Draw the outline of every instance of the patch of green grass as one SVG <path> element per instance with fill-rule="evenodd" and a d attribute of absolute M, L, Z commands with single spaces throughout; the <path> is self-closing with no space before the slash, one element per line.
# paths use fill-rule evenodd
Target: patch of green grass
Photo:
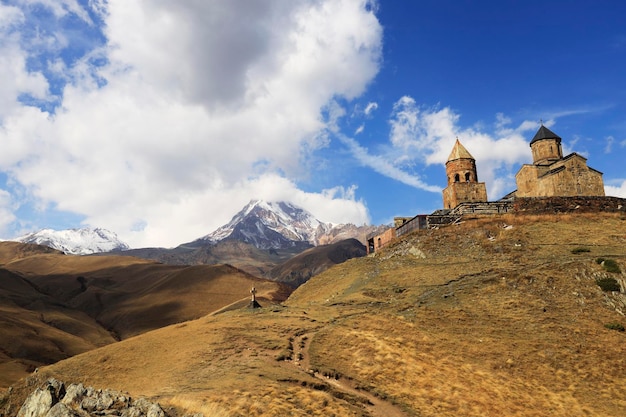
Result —
<path fill-rule="evenodd" d="M 596 280 L 597 285 L 605 292 L 618 291 L 621 289 L 619 283 L 613 278 L 602 278 Z"/>
<path fill-rule="evenodd" d="M 592 251 L 588 248 L 584 247 L 576 247 L 571 250 L 571 253 L 574 254 L 587 253 Z"/>
<path fill-rule="evenodd" d="M 626 331 L 626 328 L 620 323 L 614 322 L 610 322 L 612 323 L 606 323 L 604 326 L 605 328 L 622 332 Z"/>
<path fill-rule="evenodd" d="M 596 263 L 602 265 L 604 269 L 608 272 L 615 273 L 621 273 L 621 268 L 620 270 L 619 266 L 616 261 L 612 259 L 598 258 L 597 257 L 596 262 Z"/>

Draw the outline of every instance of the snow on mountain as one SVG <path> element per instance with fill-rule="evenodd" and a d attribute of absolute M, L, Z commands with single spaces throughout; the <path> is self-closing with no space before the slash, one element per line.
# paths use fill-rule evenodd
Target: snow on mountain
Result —
<path fill-rule="evenodd" d="M 13 239 L 15 241 L 43 245 L 59 250 L 67 254 L 84 255 L 103 252 L 107 252 L 115 250 L 125 250 L 130 249 L 128 245 L 120 240 L 115 233 L 101 228 L 90 229 L 88 228 L 81 228 L 79 229 L 59 230 L 45 229 L 35 232 Z"/>
<path fill-rule="evenodd" d="M 290 203 L 284 202 L 267 202 L 260 200 L 253 200 L 234 216 L 230 222 L 200 239 L 213 244 L 225 239 L 234 239 L 250 243 L 261 249 L 276 249 L 295 246 L 303 244 L 316 245 L 318 235 L 325 233 L 331 229 L 333 225 L 319 221 L 309 212 Z"/>

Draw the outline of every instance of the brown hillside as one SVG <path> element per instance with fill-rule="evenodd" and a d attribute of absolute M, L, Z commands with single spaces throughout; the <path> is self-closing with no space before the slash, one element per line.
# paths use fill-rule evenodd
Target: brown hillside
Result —
<path fill-rule="evenodd" d="M 70 256 L 57 253 L 37 253 L 29 244 L 21 249 L 13 244 L 7 249 L 0 243 L 0 253 L 5 254 L 5 269 L 0 269 L 0 387 L 11 382 L 40 365 L 51 363 L 91 349 L 174 323 L 197 318 L 249 297 L 251 286 L 257 287 L 258 297 L 272 302 L 284 300 L 290 292 L 280 284 L 254 277 L 228 265 L 202 266 L 169 266 L 131 257 L 111 256 Z"/>
<path fill-rule="evenodd" d="M 4 265 L 5 264 L 20 259 L 35 255 L 39 255 L 49 253 L 62 254 L 62 252 L 56 250 L 46 246 L 31 244 L 25 244 L 17 242 L 3 241 L 0 244 L 0 264 Z"/>
<path fill-rule="evenodd" d="M 355 239 L 346 239 L 338 242 L 326 245 L 317 246 L 307 250 L 282 263 L 271 270 L 266 275 L 269 279 L 287 284 L 295 288 L 307 281 L 312 277 L 326 270 L 332 266 L 353 258 L 366 256 L 366 248 L 362 243 Z"/>
<path fill-rule="evenodd" d="M 135 249 L 120 253 L 152 260 L 171 265 L 197 265 L 228 264 L 256 276 L 262 276 L 275 266 L 289 259 L 303 250 L 299 248 L 272 250 L 261 250 L 250 244 L 232 239 L 227 239 L 214 244 L 203 242 L 192 242 L 172 249 L 152 248 Z"/>
<path fill-rule="evenodd" d="M 370 257 L 349 260 L 322 273 L 298 288 L 284 305 L 254 311 L 238 310 L 177 324 L 81 354 L 45 368 L 16 386 L 5 404 L 17 404 L 40 381 L 51 375 L 66 381 L 150 396 L 159 401 L 171 414 L 201 412 L 206 416 L 336 415 L 347 416 L 620 416 L 626 407 L 626 333 L 607 328 L 605 324 L 625 324 L 626 221 L 618 216 L 597 214 L 534 217 L 510 216 L 468 220 L 459 225 L 411 234 Z M 613 277 L 621 286 L 621 292 L 604 292 L 595 280 Z M 595 260 L 599 257 L 615 261 L 622 272 L 610 272 Z"/>

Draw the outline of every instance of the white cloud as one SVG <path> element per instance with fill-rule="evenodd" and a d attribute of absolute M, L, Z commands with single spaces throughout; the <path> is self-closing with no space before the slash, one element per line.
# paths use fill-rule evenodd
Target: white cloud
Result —
<path fill-rule="evenodd" d="M 0 232 L 6 232 L 10 224 L 16 220 L 16 217 L 13 212 L 15 205 L 12 198 L 10 193 L 5 190 L 0 189 Z"/>
<path fill-rule="evenodd" d="M 626 180 L 625 180 L 617 180 L 613 182 L 618 185 L 611 185 L 605 184 L 605 194 L 608 196 L 612 196 L 617 197 L 626 198 Z M 621 185 L 619 182 L 621 181 Z"/>
<path fill-rule="evenodd" d="M 613 136 L 609 136 L 605 138 L 606 140 L 606 145 L 604 151 L 605 154 L 608 154 L 612 152 L 612 147 L 615 141 L 614 137 Z"/>
<path fill-rule="evenodd" d="M 84 215 L 88 224 L 110 228 L 133 246 L 173 245 L 199 237 L 224 223 L 251 198 L 281 196 L 305 207 L 325 221 L 365 223 L 368 217 L 366 206 L 350 192 L 303 193 L 289 178 L 300 175 L 307 152 L 327 145 L 325 111 L 336 96 L 351 99 L 361 94 L 379 69 L 382 29 L 366 0 L 302 0 L 287 3 L 279 0 L 216 2 L 135 2 L 112 0 L 88 3 L 105 21 L 106 48 L 93 50 L 66 70 L 62 62 L 51 60 L 49 68 L 69 72 L 60 107 L 53 116 L 35 107 L 19 105 L 16 98 L 23 92 L 41 96 L 47 93 L 47 82 L 41 72 L 28 73 L 24 64 L 29 52 L 20 47 L 19 40 L 0 41 L 1 76 L 20 81 L 14 85 L 0 87 L 1 142 L 0 167 L 44 205 Z M 74 13 L 84 18 L 76 1 L 40 1 L 58 14 Z"/>
<path fill-rule="evenodd" d="M 75 0 L 18 0 L 18 4 L 22 4 L 28 6 L 43 6 L 50 10 L 58 18 L 64 17 L 70 13 L 74 14 L 86 22 L 91 24 L 92 22 L 87 11 Z"/>
<path fill-rule="evenodd" d="M 378 104 L 375 102 L 369 102 L 366 107 L 364 111 L 364 113 L 367 117 L 368 116 L 374 111 L 378 108 Z"/>
<path fill-rule="evenodd" d="M 440 108 L 428 108 L 418 105 L 412 97 L 404 96 L 395 103 L 390 121 L 390 155 L 396 155 L 397 164 L 411 166 L 417 162 L 429 165 L 444 165 L 457 137 L 477 161 L 479 179 L 486 182 L 490 198 L 498 198 L 515 189 L 514 175 L 520 164 L 529 162 L 531 156 L 528 139 L 523 133 L 539 127 L 536 122 L 524 121 L 516 128 L 510 127 L 511 119 L 500 113 L 496 114 L 495 129 L 491 134 L 472 127 L 463 129 L 459 124 L 460 116 L 448 107 Z"/>
<path fill-rule="evenodd" d="M 389 146 L 375 153 L 362 146 L 354 139 L 336 132 L 337 137 L 350 151 L 353 157 L 362 164 L 383 175 L 422 190 L 439 193 L 442 188 L 424 182 L 420 176 L 412 171 L 415 166 L 445 165 L 457 137 L 476 159 L 479 179 L 487 183 L 487 187 L 490 198 L 497 199 L 516 188 L 514 175 L 520 164 L 530 162 L 531 156 L 528 139 L 524 133 L 538 128 L 538 123 L 525 121 L 515 128 L 511 127 L 512 120 L 501 113 L 495 115 L 494 131 L 490 133 L 485 132 L 476 127 L 464 128 L 459 125 L 460 116 L 448 107 L 441 108 L 420 106 L 411 96 L 403 96 L 394 105 L 390 120 Z M 360 127 L 354 135 L 361 132 Z"/>
<path fill-rule="evenodd" d="M 338 132 L 337 136 L 342 143 L 347 146 L 353 156 L 362 164 L 383 175 L 413 187 L 427 191 L 434 192 L 440 192 L 442 188 L 424 183 L 419 176 L 411 174 L 403 170 L 384 156 L 382 155 L 371 155 L 367 149 L 361 146 L 352 138 L 345 136 Z"/>
<path fill-rule="evenodd" d="M 0 5 L 0 80 L 4 80 L 0 84 L 0 127 L 7 114 L 19 108 L 19 100 L 20 96 L 27 94 L 37 98 L 44 98 L 48 90 L 48 84 L 45 78 L 39 73 L 28 72 L 26 65 L 28 54 L 21 49 L 21 38 L 17 28 L 25 22 L 25 16 L 17 7 Z"/>

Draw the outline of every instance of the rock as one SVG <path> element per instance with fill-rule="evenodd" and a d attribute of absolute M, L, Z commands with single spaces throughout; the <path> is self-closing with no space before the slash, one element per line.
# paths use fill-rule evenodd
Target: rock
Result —
<path fill-rule="evenodd" d="M 408 251 L 408 253 L 418 258 L 426 258 L 426 256 L 421 250 L 414 246 L 412 246 Z"/>
<path fill-rule="evenodd" d="M 133 405 L 141 411 L 142 415 L 149 417 L 164 417 L 165 414 L 159 405 L 149 401 L 144 398 L 139 398 L 141 399 L 136 400 Z"/>
<path fill-rule="evenodd" d="M 140 417 L 144 416 L 144 415 L 140 409 L 136 407 L 132 406 L 130 408 L 124 409 L 120 415 L 122 417 Z"/>
<path fill-rule="evenodd" d="M 85 387 L 81 383 L 77 384 L 72 384 L 66 389 L 66 393 L 64 397 L 61 402 L 66 405 L 75 407 L 81 403 L 83 397 L 86 392 Z"/>
<path fill-rule="evenodd" d="M 46 389 L 37 388 L 34 392 L 30 394 L 18 412 L 18 417 L 42 417 L 52 408 L 52 394 Z"/>
<path fill-rule="evenodd" d="M 91 387 L 86 388 L 81 384 L 71 384 L 66 389 L 64 383 L 52 378 L 30 394 L 18 412 L 18 417 L 78 417 L 101 416 L 144 417 L 166 417 L 165 413 L 159 405 L 144 398 L 140 398 L 134 401 L 128 396 L 116 391 L 108 390 L 96 390 Z"/>
<path fill-rule="evenodd" d="M 158 404 L 153 403 L 149 408 L 147 413 L 147 417 L 165 417 L 165 413 L 164 412 Z"/>
<path fill-rule="evenodd" d="M 59 402 L 52 407 L 47 413 L 44 417 L 75 417 L 80 416 L 69 407 L 63 403 Z"/>
<path fill-rule="evenodd" d="M 36 417 L 45 416 L 48 411 L 65 395 L 65 388 L 63 383 L 51 377 L 41 388 L 37 388 L 34 392 L 30 394 L 18 412 L 18 417 Z"/>
<path fill-rule="evenodd" d="M 83 399 L 80 405 L 82 409 L 90 413 L 98 411 L 98 412 L 103 411 L 109 409 L 113 406 L 114 402 L 114 397 L 109 391 L 105 390 L 106 391 L 97 391 L 97 395 L 89 397 Z"/>

